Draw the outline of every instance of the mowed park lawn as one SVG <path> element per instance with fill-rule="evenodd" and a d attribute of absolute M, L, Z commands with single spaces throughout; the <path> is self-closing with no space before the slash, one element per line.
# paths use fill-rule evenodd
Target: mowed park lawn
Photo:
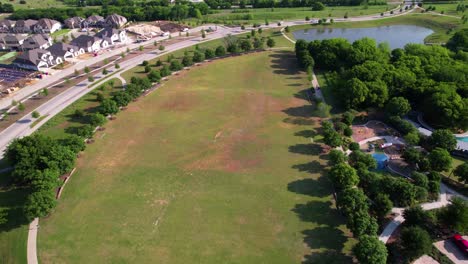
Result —
<path fill-rule="evenodd" d="M 325 159 L 321 145 L 310 140 L 320 132 L 318 120 L 310 115 L 312 107 L 303 97 L 304 91 L 308 87 L 306 75 L 297 71 L 293 52 L 277 51 L 246 55 L 214 61 L 191 69 L 173 77 L 157 90 L 133 103 L 95 136 L 96 142 L 90 145 L 78 160 L 77 171 L 68 183 L 56 209 L 49 217 L 42 219 L 38 237 L 38 254 L 41 263 L 302 263 L 346 263 L 351 261 L 349 255 L 354 241 L 345 227 L 343 218 L 333 205 L 330 183 L 324 174 Z"/>

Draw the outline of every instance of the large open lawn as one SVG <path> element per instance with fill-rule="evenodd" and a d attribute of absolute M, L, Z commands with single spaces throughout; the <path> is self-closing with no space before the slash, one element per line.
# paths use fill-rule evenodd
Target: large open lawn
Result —
<path fill-rule="evenodd" d="M 344 220 L 333 206 L 330 184 L 322 172 L 326 162 L 321 146 L 311 140 L 317 133 L 318 121 L 310 115 L 312 108 L 303 97 L 304 91 L 308 86 L 305 74 L 297 72 L 293 53 L 276 51 L 240 56 L 216 61 L 197 67 L 173 77 L 158 90 L 132 104 L 95 136 L 96 142 L 89 146 L 78 161 L 77 171 L 67 185 L 57 208 L 51 216 L 41 220 L 38 245 L 40 263 L 302 263 L 347 263 L 351 261 L 348 255 L 354 242 L 344 226 Z"/>

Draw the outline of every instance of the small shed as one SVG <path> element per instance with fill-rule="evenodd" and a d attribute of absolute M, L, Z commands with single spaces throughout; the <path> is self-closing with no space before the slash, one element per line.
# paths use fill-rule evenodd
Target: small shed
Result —
<path fill-rule="evenodd" d="M 377 169 L 383 169 L 385 168 L 389 158 L 388 157 L 386 154 L 382 153 L 376 153 L 372 154 L 372 156 L 376 161 L 377 163 Z"/>

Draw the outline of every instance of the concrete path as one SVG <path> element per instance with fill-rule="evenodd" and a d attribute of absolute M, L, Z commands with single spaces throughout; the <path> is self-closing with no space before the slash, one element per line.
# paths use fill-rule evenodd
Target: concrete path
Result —
<path fill-rule="evenodd" d="M 37 231 L 39 227 L 39 218 L 35 218 L 30 224 L 29 227 L 27 245 L 27 263 L 30 264 L 38 264 L 37 251 Z"/>
<path fill-rule="evenodd" d="M 369 142 L 374 141 L 381 139 L 384 139 L 386 142 L 394 144 L 405 144 L 405 142 L 401 138 L 390 136 L 376 136 L 374 137 L 368 138 L 359 142 L 359 145 L 363 145 Z"/>

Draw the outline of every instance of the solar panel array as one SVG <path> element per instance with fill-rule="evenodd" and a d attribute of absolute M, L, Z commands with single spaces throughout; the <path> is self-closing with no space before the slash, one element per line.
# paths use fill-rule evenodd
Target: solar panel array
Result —
<path fill-rule="evenodd" d="M 31 75 L 34 72 L 21 70 L 6 68 L 1 68 L 0 66 L 0 82 L 9 83 L 14 83 L 19 81 Z"/>

